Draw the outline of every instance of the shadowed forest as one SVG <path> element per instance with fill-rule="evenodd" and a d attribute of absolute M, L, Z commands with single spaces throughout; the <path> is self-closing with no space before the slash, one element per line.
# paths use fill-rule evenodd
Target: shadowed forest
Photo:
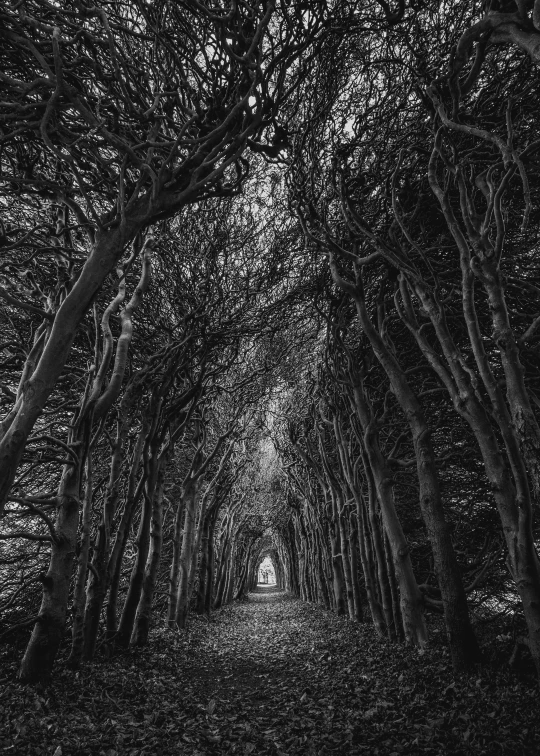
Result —
<path fill-rule="evenodd" d="M 538 512 L 540 507 L 540 0 L 129 0 L 9 0 L 0 9 L 0 750 L 17 756 L 269 755 L 532 754 L 539 753 L 540 577 Z"/>

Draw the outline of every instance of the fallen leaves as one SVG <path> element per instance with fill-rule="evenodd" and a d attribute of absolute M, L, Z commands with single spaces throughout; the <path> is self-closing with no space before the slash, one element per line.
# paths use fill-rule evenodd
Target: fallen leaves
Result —
<path fill-rule="evenodd" d="M 357 624 L 278 593 L 271 602 L 256 594 L 248 601 L 223 609 L 208 622 L 195 618 L 182 636 L 163 629 L 153 631 L 151 645 L 85 668 L 75 675 L 63 669 L 46 693 L 16 685 L 14 664 L 11 669 L 13 681 L 0 692 L 1 722 L 0 751 L 17 756 L 222 756 L 232 755 L 304 756 L 359 754 L 373 756 L 434 755 L 465 756 L 533 754 L 538 753 L 537 688 L 517 682 L 507 670 L 487 669 L 472 679 L 455 679 L 436 644 L 420 658 L 413 649 L 391 645 L 376 638 L 371 627 Z"/>

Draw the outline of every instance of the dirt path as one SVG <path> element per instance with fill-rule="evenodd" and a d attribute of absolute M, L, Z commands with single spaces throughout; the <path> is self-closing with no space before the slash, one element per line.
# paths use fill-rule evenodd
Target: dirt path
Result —
<path fill-rule="evenodd" d="M 397 756 L 401 754 L 520 755 L 540 753 L 531 724 L 536 728 L 535 689 L 530 690 L 530 706 L 520 726 L 516 722 L 516 709 L 523 705 L 510 699 L 516 694 L 509 679 L 507 689 L 494 688 L 485 676 L 455 682 L 447 658 L 441 658 L 440 646 L 422 655 L 410 648 L 389 645 L 376 638 L 371 626 L 359 625 L 269 588 L 259 588 L 247 601 L 225 609 L 210 622 L 194 621 L 187 638 L 178 641 L 179 663 L 185 687 L 205 718 L 203 728 L 198 720 L 187 725 L 181 739 L 190 746 L 175 753 L 185 754 L 254 754 L 278 756 L 341 754 L 368 754 L 372 756 Z"/>
<path fill-rule="evenodd" d="M 220 756 L 231 754 L 273 756 L 368 754 L 372 756 L 399 756 L 403 754 L 518 756 L 540 752 L 537 724 L 537 689 L 518 683 L 510 673 L 492 668 L 474 677 L 455 681 L 439 645 L 421 656 L 413 649 L 390 645 L 376 638 L 371 627 L 353 623 L 269 588 L 251 595 L 248 601 L 228 607 L 207 619 L 194 617 L 186 633 L 154 630 L 150 646 L 85 667 L 78 675 L 61 669 L 52 687 L 42 692 L 12 684 L 0 692 L 0 752 L 24 756 Z"/>
<path fill-rule="evenodd" d="M 336 701 L 328 687 L 334 661 L 333 650 L 336 640 L 336 618 L 299 602 L 271 588 L 259 588 L 246 603 L 238 605 L 192 637 L 192 643 L 185 649 L 184 674 L 200 697 L 205 696 L 214 715 L 210 724 L 215 736 L 223 743 L 224 754 L 231 745 L 231 753 L 319 753 L 324 745 L 329 752 L 345 753 L 350 745 L 352 728 L 343 718 L 344 711 L 336 711 L 343 701 Z"/>

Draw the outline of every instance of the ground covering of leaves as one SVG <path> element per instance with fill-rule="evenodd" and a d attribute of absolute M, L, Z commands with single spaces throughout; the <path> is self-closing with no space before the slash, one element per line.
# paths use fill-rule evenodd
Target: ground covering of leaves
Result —
<path fill-rule="evenodd" d="M 156 629 L 149 646 L 86 666 L 77 674 L 61 669 L 46 690 L 20 686 L 15 682 L 16 664 L 5 656 L 0 674 L 0 753 L 30 756 L 144 756 L 197 756 L 234 754 L 287 755 L 361 754 L 392 756 L 405 754 L 508 755 L 540 754 L 538 691 L 532 676 L 521 680 L 505 665 L 488 664 L 470 678 L 454 679 L 448 660 L 437 644 L 425 653 L 377 640 L 371 627 L 356 624 L 271 589 L 261 589 L 246 602 L 238 603 L 213 615 L 211 621 L 196 617 L 185 634 Z"/>

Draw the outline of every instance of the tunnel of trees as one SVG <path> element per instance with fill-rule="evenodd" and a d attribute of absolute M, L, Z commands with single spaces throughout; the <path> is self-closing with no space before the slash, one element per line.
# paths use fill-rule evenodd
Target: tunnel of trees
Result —
<path fill-rule="evenodd" d="M 378 636 L 422 649 L 430 644 L 431 620 L 443 621 L 453 668 L 465 672 L 483 659 L 476 624 L 491 617 L 513 617 L 523 651 L 540 672 L 540 566 L 537 551 L 540 492 L 540 140 L 538 136 L 540 6 L 526 0 L 449 1 L 247 0 L 64 2 L 25 0 L 1 8 L 0 147 L 1 160 L 0 307 L 2 362 L 0 381 L 0 637 L 20 651 L 20 681 L 48 680 L 61 663 L 75 670 L 102 650 L 145 645 L 156 625 L 182 632 L 193 614 L 207 615 L 253 591 L 262 559 L 272 559 L 277 587 L 359 623 L 372 623 Z"/>

